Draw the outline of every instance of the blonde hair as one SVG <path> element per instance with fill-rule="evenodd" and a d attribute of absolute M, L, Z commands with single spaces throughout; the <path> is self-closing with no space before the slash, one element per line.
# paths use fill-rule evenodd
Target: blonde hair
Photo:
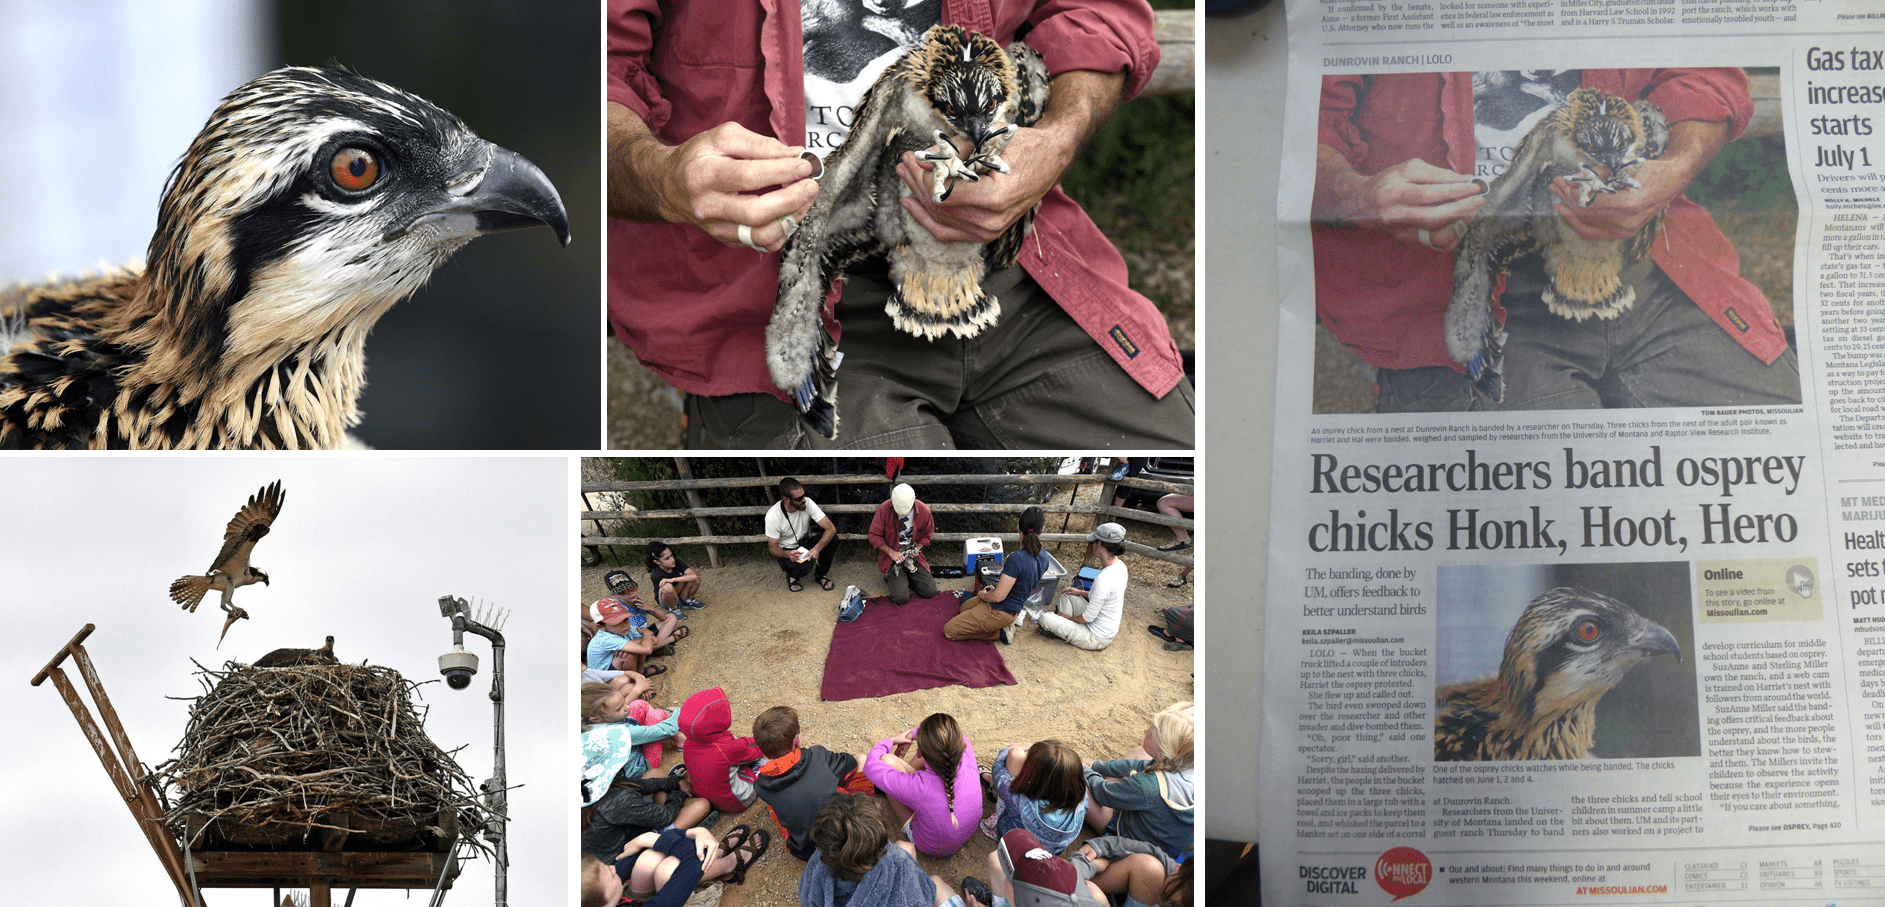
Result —
<path fill-rule="evenodd" d="M 611 684 L 596 682 L 584 682 L 580 692 L 580 715 L 583 731 L 588 730 L 592 724 L 599 723 L 598 719 L 602 702 L 615 692 Z"/>
<path fill-rule="evenodd" d="M 1193 756 L 1195 729 L 1192 704 L 1187 702 L 1176 704 L 1152 716 L 1151 723 L 1158 743 L 1159 757 L 1146 770 L 1173 772 L 1187 770 L 1193 766 Z"/>

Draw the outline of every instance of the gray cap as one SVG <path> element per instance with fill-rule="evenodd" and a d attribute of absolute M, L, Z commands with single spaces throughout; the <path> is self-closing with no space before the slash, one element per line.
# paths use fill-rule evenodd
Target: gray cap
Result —
<path fill-rule="evenodd" d="M 1125 541 L 1126 533 L 1122 525 L 1114 522 L 1108 522 L 1098 525 L 1087 537 L 1087 541 L 1100 541 L 1119 545 Z"/>

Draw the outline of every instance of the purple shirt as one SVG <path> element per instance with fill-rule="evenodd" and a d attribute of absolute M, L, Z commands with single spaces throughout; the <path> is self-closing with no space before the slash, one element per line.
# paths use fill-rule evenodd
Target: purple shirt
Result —
<path fill-rule="evenodd" d="M 971 743 L 964 737 L 964 750 L 957 764 L 954 781 L 955 804 L 952 823 L 951 805 L 942 778 L 928 767 L 914 774 L 899 771 L 882 760 L 893 748 L 893 738 L 883 739 L 868 753 L 862 770 L 876 788 L 914 811 L 910 834 L 911 841 L 919 852 L 934 857 L 948 857 L 957 852 L 977 830 L 983 807 L 977 762 Z"/>

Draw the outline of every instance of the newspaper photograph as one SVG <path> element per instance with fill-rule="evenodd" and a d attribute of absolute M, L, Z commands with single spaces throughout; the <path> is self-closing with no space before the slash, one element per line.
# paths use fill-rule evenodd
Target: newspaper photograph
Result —
<path fill-rule="evenodd" d="M 1313 0 L 1288 7 L 1290 60 L 1278 208 L 1281 309 L 1259 778 L 1263 897 L 1274 904 L 1885 904 L 1885 359 L 1885 185 L 1873 138 L 1885 129 L 1885 6 L 1853 0 Z"/>

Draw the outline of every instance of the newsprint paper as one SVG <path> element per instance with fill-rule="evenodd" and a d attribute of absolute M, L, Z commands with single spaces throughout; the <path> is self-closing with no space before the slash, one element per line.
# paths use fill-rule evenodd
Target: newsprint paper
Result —
<path fill-rule="evenodd" d="M 1264 900 L 1273 904 L 1885 904 L 1885 2 L 1861 0 L 1291 0 L 1289 96 L 1279 197 L 1282 307 L 1260 769 Z"/>

